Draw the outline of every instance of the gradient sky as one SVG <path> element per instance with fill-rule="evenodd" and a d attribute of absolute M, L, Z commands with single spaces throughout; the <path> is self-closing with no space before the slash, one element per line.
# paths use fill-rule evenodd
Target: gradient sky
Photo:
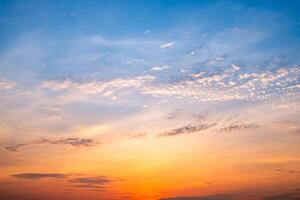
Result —
<path fill-rule="evenodd" d="M 87 1 L 79 0 L 35 0 L 13 1 L 0 0 L 0 200 L 126 200 L 300 200 L 300 1 L 252 1 L 132 0 Z"/>

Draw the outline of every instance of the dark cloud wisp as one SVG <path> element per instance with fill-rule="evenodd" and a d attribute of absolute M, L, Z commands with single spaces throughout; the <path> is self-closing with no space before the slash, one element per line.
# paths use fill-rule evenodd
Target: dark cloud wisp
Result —
<path fill-rule="evenodd" d="M 104 176 L 98 176 L 96 177 L 83 177 L 72 179 L 68 182 L 72 183 L 72 187 L 81 188 L 92 189 L 96 191 L 105 191 L 110 183 L 114 181 L 114 180 L 108 177 Z"/>
<path fill-rule="evenodd" d="M 67 176 L 66 174 L 52 173 L 22 173 L 18 174 L 13 174 L 12 177 L 26 179 L 34 179 L 51 178 L 66 178 Z"/>
<path fill-rule="evenodd" d="M 231 200 L 233 199 L 235 195 L 233 194 L 216 194 L 218 195 L 201 196 L 189 196 L 191 197 L 186 196 L 182 196 L 166 198 L 162 198 L 159 200 Z"/>
<path fill-rule="evenodd" d="M 113 180 L 111 178 L 104 176 L 99 176 L 97 177 L 84 177 L 72 179 L 71 178 L 70 182 L 75 183 L 80 183 L 91 184 L 104 185 L 112 182 Z"/>
<path fill-rule="evenodd" d="M 280 168 L 276 169 L 276 171 L 288 173 L 295 174 L 299 173 L 300 175 L 300 170 L 295 170 L 283 169 Z"/>
<path fill-rule="evenodd" d="M 201 131 L 206 130 L 212 127 L 217 125 L 217 123 L 199 123 L 195 124 L 191 124 L 181 127 L 173 129 L 169 131 L 167 131 L 159 135 L 160 136 L 174 136 L 182 134 L 188 134 Z"/>
<path fill-rule="evenodd" d="M 228 126 L 226 126 L 221 128 L 216 130 L 216 131 L 221 132 L 232 132 L 239 131 L 250 130 L 259 128 L 260 126 L 256 124 L 232 124 Z"/>
<path fill-rule="evenodd" d="M 87 147 L 95 145 L 100 143 L 97 140 L 93 139 L 80 138 L 76 137 L 70 137 L 72 138 L 67 138 L 51 139 L 47 139 L 45 138 L 31 142 L 18 144 L 12 145 L 8 145 L 4 146 L 4 149 L 13 152 L 17 152 L 21 150 L 25 147 L 33 146 L 38 145 L 44 144 L 61 145 L 70 145 L 76 147 Z"/>

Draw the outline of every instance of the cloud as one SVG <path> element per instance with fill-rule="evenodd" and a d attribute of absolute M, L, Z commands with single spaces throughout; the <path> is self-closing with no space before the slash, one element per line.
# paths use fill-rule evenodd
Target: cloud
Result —
<path fill-rule="evenodd" d="M 76 81 L 71 79 L 59 80 L 50 80 L 42 82 L 42 88 L 47 88 L 53 91 L 62 91 L 66 94 L 63 99 L 67 101 L 84 100 L 87 95 L 96 95 L 113 99 L 117 99 L 116 95 L 120 94 L 125 91 L 136 91 L 143 95 L 149 95 L 156 98 L 168 98 L 168 97 L 181 99 L 185 98 L 194 100 L 200 102 L 220 102 L 237 100 L 258 101 L 272 102 L 275 99 L 284 100 L 285 97 L 290 99 L 299 95 L 298 78 L 300 75 L 300 69 L 293 66 L 271 70 L 258 71 L 248 72 L 244 70 L 239 66 L 231 63 L 230 67 L 223 70 L 209 70 L 197 71 L 187 74 L 180 73 L 176 81 L 162 81 L 157 77 L 150 75 L 137 76 L 129 78 L 125 78 L 113 79 L 105 81 Z M 170 68 L 166 64 L 165 66 L 153 67 L 150 71 L 158 71 Z"/>
<path fill-rule="evenodd" d="M 104 191 L 107 189 L 107 185 L 108 185 L 114 181 L 114 180 L 108 177 L 104 176 L 98 176 L 96 177 L 84 177 L 72 179 L 69 182 L 73 184 L 72 187 L 82 188 L 95 189 L 98 191 Z"/>
<path fill-rule="evenodd" d="M 106 176 L 85 177 L 80 177 L 82 174 L 77 174 L 71 173 L 67 174 L 53 173 L 20 173 L 18 174 L 14 174 L 10 176 L 21 179 L 29 179 L 34 180 L 50 178 L 61 179 L 65 179 L 68 181 L 66 182 L 70 184 L 70 187 L 81 188 L 91 189 L 99 191 L 104 191 L 106 190 L 108 185 L 117 180 L 122 180 L 120 179 L 113 179 Z M 80 178 L 70 178 L 74 176 L 80 176 L 78 177 Z"/>
<path fill-rule="evenodd" d="M 29 146 L 29 143 L 23 143 L 21 144 L 12 145 L 8 146 L 4 146 L 4 150 L 5 149 L 9 151 L 16 152 L 20 150 L 20 149 L 24 147 Z"/>
<path fill-rule="evenodd" d="M 181 77 L 179 81 L 168 83 L 149 84 L 149 85 L 141 87 L 141 91 L 143 94 L 147 94 L 157 98 L 164 98 L 171 97 L 180 99 L 187 98 L 200 102 L 217 102 L 237 100 L 241 100 L 256 101 L 260 100 L 265 101 L 272 101 L 277 98 L 283 99 L 285 96 L 291 98 L 299 95 L 299 91 L 297 87 L 298 83 L 298 78 L 300 75 L 300 69 L 297 67 L 292 67 L 280 68 L 274 71 L 258 71 L 250 73 L 242 71 L 237 65 L 232 65 L 232 68 L 218 71 L 209 70 L 199 71 Z"/>
<path fill-rule="evenodd" d="M 124 88 L 137 87 L 138 87 L 145 83 L 153 81 L 155 78 L 154 76 L 146 75 L 144 76 L 139 76 L 129 79 L 114 79 L 107 81 L 99 82 L 101 81 L 92 81 L 80 83 L 81 82 L 75 82 L 69 79 L 63 80 L 64 81 L 53 80 L 45 81 L 42 83 L 42 87 L 47 88 L 48 88 L 55 91 L 68 90 L 79 90 L 86 93 L 104 93 L 111 90 L 116 90 Z"/>
<path fill-rule="evenodd" d="M 103 189 L 106 187 L 94 185 L 88 184 L 83 184 L 81 185 L 72 185 L 72 187 L 84 188 L 97 189 Z"/>
<path fill-rule="evenodd" d="M 86 183 L 100 185 L 104 185 L 112 182 L 113 180 L 111 178 L 104 176 L 98 176 L 96 177 L 86 177 L 78 178 L 70 180 L 70 182 L 75 183 Z"/>
<path fill-rule="evenodd" d="M 228 126 L 227 126 L 217 129 L 217 131 L 222 132 L 229 132 L 240 131 L 247 130 L 256 129 L 260 127 L 259 125 L 255 124 L 232 124 Z"/>
<path fill-rule="evenodd" d="M 92 185 L 86 184 L 83 185 L 72 185 L 72 187 L 86 188 L 94 188 L 101 189 L 105 187 Z"/>
<path fill-rule="evenodd" d="M 206 130 L 212 127 L 217 125 L 217 123 L 198 123 L 194 124 L 189 124 L 185 126 L 173 129 L 169 131 L 167 131 L 159 135 L 160 136 L 174 136 L 182 134 L 188 134 L 201 131 Z"/>
<path fill-rule="evenodd" d="M 58 144 L 68 144 L 76 147 L 85 146 L 92 146 L 98 143 L 93 139 L 77 138 L 62 138 L 58 139 L 43 139 L 42 138 L 41 143 Z"/>
<path fill-rule="evenodd" d="M 138 134 L 133 134 L 132 137 L 137 138 L 145 138 L 147 135 L 147 133 L 136 133 Z"/>
<path fill-rule="evenodd" d="M 99 144 L 99 143 L 97 140 L 93 139 L 79 138 L 76 137 L 72 138 L 68 138 L 50 139 L 42 139 L 31 142 L 4 146 L 4 150 L 5 149 L 9 151 L 15 152 L 19 151 L 25 147 L 38 145 L 43 144 L 63 145 L 70 145 L 76 147 L 86 147 L 93 146 Z"/>
<path fill-rule="evenodd" d="M 143 34 L 147 34 L 151 33 L 151 30 L 145 30 L 143 33 Z"/>
<path fill-rule="evenodd" d="M 8 90 L 13 88 L 16 87 L 17 83 L 12 81 L 6 80 L 5 78 L 1 78 L 0 76 L 0 91 L 3 90 Z"/>
<path fill-rule="evenodd" d="M 162 49 L 166 48 L 170 48 L 174 46 L 175 44 L 175 42 L 168 42 L 170 43 L 166 43 L 162 45 L 161 46 Z"/>
<path fill-rule="evenodd" d="M 144 76 L 139 76 L 131 78 L 125 79 L 114 79 L 106 81 L 90 81 L 82 82 L 74 81 L 70 79 L 62 80 L 63 81 L 55 80 L 49 80 L 42 83 L 42 88 L 47 88 L 53 91 L 63 91 L 72 96 L 68 99 L 74 100 L 78 94 L 80 98 L 83 95 L 100 95 L 103 97 L 107 97 L 116 98 L 115 95 L 119 92 L 126 89 L 139 89 L 146 86 L 153 81 L 156 77 L 149 75 Z"/>
<path fill-rule="evenodd" d="M 149 48 L 156 45 L 160 44 L 161 42 L 160 40 L 148 39 L 139 39 L 131 38 L 115 39 L 111 39 L 104 37 L 100 35 L 95 35 L 76 41 L 80 43 L 80 42 L 86 45 L 88 44 L 91 45 L 102 45 L 108 47 L 109 47 L 128 48 L 126 49 L 131 48 L 140 47 Z M 152 31 L 149 30 L 145 30 L 147 31 L 143 32 L 144 34 L 148 34 Z"/>
<path fill-rule="evenodd" d="M 300 193 L 298 192 L 292 192 L 288 193 L 280 194 L 277 195 L 264 197 L 263 200 L 300 200 Z"/>
<path fill-rule="evenodd" d="M 244 194 L 232 193 L 230 194 L 217 194 L 205 196 L 183 196 L 167 197 L 159 199 L 161 200 L 226 200 L 245 199 L 249 199 L 249 198 L 253 199 L 254 195 L 248 194 Z M 288 192 L 280 194 L 269 196 L 260 197 L 257 195 L 255 195 L 255 199 L 268 200 L 300 200 L 300 189 L 298 188 L 290 190 Z"/>
<path fill-rule="evenodd" d="M 177 119 L 185 113 L 180 109 L 174 109 L 172 112 L 168 113 L 166 118 L 170 120 L 175 119 Z"/>
<path fill-rule="evenodd" d="M 274 121 L 273 123 L 273 127 L 276 128 L 284 130 L 289 131 L 296 133 L 300 133 L 300 125 L 299 125 L 300 123 L 297 121 L 282 120 L 280 121 Z"/>
<path fill-rule="evenodd" d="M 159 71 L 170 68 L 170 66 L 168 65 L 163 65 L 165 66 L 158 67 L 154 67 L 149 70 L 151 71 Z"/>
<path fill-rule="evenodd" d="M 191 197 L 186 196 L 182 196 L 166 198 L 162 198 L 159 200 L 231 200 L 237 195 L 231 194 L 216 194 L 218 195 L 201 196 L 189 196 Z"/>
<path fill-rule="evenodd" d="M 35 179 L 52 178 L 65 178 L 68 176 L 64 174 L 52 173 L 19 173 L 21 174 L 16 174 L 12 175 L 13 177 L 25 179 Z"/>
<path fill-rule="evenodd" d="M 124 195 L 126 196 L 121 196 L 122 199 L 132 199 L 132 196 Z"/>
<path fill-rule="evenodd" d="M 291 170 L 278 168 L 277 170 L 276 168 L 276 171 L 281 172 L 289 173 L 293 174 L 300 173 L 300 170 Z"/>

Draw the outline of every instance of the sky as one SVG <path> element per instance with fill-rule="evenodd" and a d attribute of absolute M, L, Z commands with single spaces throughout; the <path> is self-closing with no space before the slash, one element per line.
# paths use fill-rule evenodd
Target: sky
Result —
<path fill-rule="evenodd" d="M 300 200 L 300 1 L 266 1 L 166 0 L 112 0 L 106 1 L 86 0 L 0 0 L 0 199 L 21 200 L 177 200 Z"/>

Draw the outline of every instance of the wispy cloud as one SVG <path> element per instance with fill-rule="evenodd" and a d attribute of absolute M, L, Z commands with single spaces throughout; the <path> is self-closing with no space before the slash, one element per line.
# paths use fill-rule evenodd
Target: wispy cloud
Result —
<path fill-rule="evenodd" d="M 215 194 L 217 195 L 201 196 L 181 196 L 165 198 L 161 198 L 160 200 L 230 200 L 235 199 L 233 198 L 237 195 L 233 194 Z"/>
<path fill-rule="evenodd" d="M 300 175 L 300 170 L 296 170 L 284 169 L 278 168 L 279 169 L 275 169 L 277 170 L 275 171 L 288 173 L 295 174 L 299 173 Z"/>
<path fill-rule="evenodd" d="M 84 174 L 78 174 L 70 173 L 66 174 L 56 173 L 18 173 L 20 174 L 15 174 L 11 175 L 12 177 L 20 179 L 36 180 L 43 179 L 51 178 L 56 179 L 64 179 L 68 183 L 70 187 L 88 189 L 100 191 L 105 191 L 107 190 L 109 185 L 113 182 L 121 179 L 115 179 L 105 176 L 86 177 L 82 176 Z M 73 178 L 73 176 L 77 176 L 79 178 Z"/>
<path fill-rule="evenodd" d="M 151 33 L 151 30 L 145 30 L 143 33 L 143 34 L 147 34 Z"/>
<path fill-rule="evenodd" d="M 256 124 L 231 124 L 231 125 L 220 128 L 215 131 L 222 132 L 228 132 L 241 131 L 255 129 L 259 128 L 260 126 Z"/>
<path fill-rule="evenodd" d="M 174 46 L 175 44 L 175 42 L 168 42 L 170 43 L 166 43 L 162 45 L 161 46 L 162 49 L 166 48 L 170 48 Z"/>
<path fill-rule="evenodd" d="M 79 96 L 86 95 L 100 95 L 104 97 L 109 97 L 113 98 L 118 92 L 126 89 L 129 90 L 134 89 L 138 89 L 147 85 L 152 82 L 155 78 L 154 76 L 147 75 L 143 76 L 139 76 L 131 78 L 125 79 L 114 79 L 106 81 L 96 81 L 78 82 L 68 79 L 60 81 L 58 80 L 51 80 L 42 82 L 42 87 L 50 89 L 54 91 L 64 91 L 74 96 L 74 95 L 78 94 Z"/>
<path fill-rule="evenodd" d="M 129 136 L 127 137 L 138 139 L 136 138 L 143 139 L 147 138 L 148 133 L 144 132 L 142 132 L 140 133 L 126 134 L 123 135 L 127 136 Z"/>
<path fill-rule="evenodd" d="M 12 145 L 7 145 L 3 148 L 9 151 L 15 152 L 19 151 L 25 147 L 31 146 L 44 144 L 63 145 L 70 145 L 76 147 L 86 147 L 93 146 L 100 143 L 98 141 L 94 139 L 79 138 L 76 137 L 72 138 L 68 138 L 50 139 L 42 139 L 31 142 L 18 144 Z"/>
<path fill-rule="evenodd" d="M 114 180 L 108 177 L 104 176 L 99 176 L 95 177 L 84 177 L 72 179 L 68 182 L 72 183 L 71 187 L 83 188 L 92 189 L 99 191 L 104 191 L 106 190 L 108 185 L 112 183 Z"/>
<path fill-rule="evenodd" d="M 53 178 L 66 178 L 67 176 L 66 174 L 50 173 L 19 173 L 21 174 L 16 174 L 12 175 L 12 177 L 24 179 L 36 179 Z"/>
<path fill-rule="evenodd" d="M 83 177 L 70 180 L 70 182 L 75 183 L 90 183 L 100 185 L 104 185 L 112 182 L 113 180 L 111 178 L 104 176 L 99 176 L 95 177 Z"/>
<path fill-rule="evenodd" d="M 275 195 L 263 197 L 262 200 L 299 200 L 300 198 L 300 192 L 298 191 L 293 190 L 295 191 L 290 190 L 292 191 L 290 191 L 286 193 Z"/>
<path fill-rule="evenodd" d="M 188 124 L 188 125 L 173 129 L 169 131 L 167 131 L 163 133 L 159 134 L 159 136 L 174 136 L 184 134 L 188 134 L 201 131 L 207 130 L 211 128 L 212 127 L 217 125 L 217 123 L 201 122 L 200 123 L 190 124 Z"/>

